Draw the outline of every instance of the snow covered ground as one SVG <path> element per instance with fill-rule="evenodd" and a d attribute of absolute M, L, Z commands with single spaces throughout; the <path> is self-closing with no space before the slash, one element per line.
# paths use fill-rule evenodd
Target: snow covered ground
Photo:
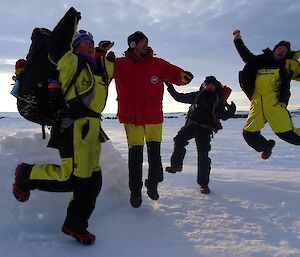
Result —
<path fill-rule="evenodd" d="M 115 119 L 104 119 L 103 126 L 111 140 L 103 144 L 101 163 L 103 171 L 103 187 L 97 202 L 97 206 L 90 220 L 89 230 L 97 236 L 95 244 L 89 247 L 83 246 L 64 234 L 60 230 L 71 193 L 51 193 L 34 190 L 28 202 L 22 203 L 16 201 L 11 193 L 15 165 L 21 161 L 36 163 L 50 162 L 59 163 L 59 157 L 56 151 L 45 147 L 47 140 L 42 140 L 40 127 L 12 113 L 0 113 L 0 130 L 0 256 L 18 257 L 53 256 L 62 257 L 66 256 L 113 257 L 148 257 L 245 256 L 300 256 L 300 148 L 281 141 L 266 127 L 262 133 L 276 140 L 276 145 L 270 160 L 262 160 L 256 152 L 248 147 L 242 138 L 241 131 L 245 119 L 232 119 L 223 123 L 223 130 L 213 137 L 211 156 L 212 161 L 211 184 L 211 195 L 200 195 L 196 179 L 196 149 L 193 141 L 188 144 L 183 173 L 175 174 L 165 174 L 165 180 L 159 187 L 160 198 L 157 202 L 149 199 L 144 189 L 142 206 L 138 209 L 133 209 L 130 205 L 129 200 L 126 139 L 123 128 Z M 174 119 L 165 119 L 162 148 L 162 158 L 164 166 L 168 165 L 173 146 L 172 139 L 184 122 L 184 117 L 179 112 Z M 147 156 L 144 148 L 144 177 L 147 172 Z M 300 126 L 300 116 L 293 117 L 296 126 Z"/>

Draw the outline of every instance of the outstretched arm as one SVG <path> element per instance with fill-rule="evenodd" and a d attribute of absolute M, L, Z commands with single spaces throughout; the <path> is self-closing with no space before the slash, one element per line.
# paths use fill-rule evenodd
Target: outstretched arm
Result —
<path fill-rule="evenodd" d="M 193 74 L 192 73 L 188 71 L 184 71 L 183 69 L 172 64 L 162 59 L 158 59 L 161 61 L 159 61 L 162 68 L 162 79 L 171 83 L 178 85 L 185 85 L 189 83 L 190 83 L 193 78 Z"/>
<path fill-rule="evenodd" d="M 185 93 L 179 93 L 177 92 L 172 84 L 166 81 L 164 82 L 167 86 L 167 89 L 170 94 L 175 100 L 179 102 L 191 104 L 193 103 L 196 96 L 196 93 L 189 93 L 183 94 Z"/>
<path fill-rule="evenodd" d="M 239 30 L 235 30 L 233 33 L 233 41 L 238 52 L 243 61 L 246 63 L 252 60 L 255 56 L 245 45 L 242 39 L 241 38 L 240 32 Z"/>

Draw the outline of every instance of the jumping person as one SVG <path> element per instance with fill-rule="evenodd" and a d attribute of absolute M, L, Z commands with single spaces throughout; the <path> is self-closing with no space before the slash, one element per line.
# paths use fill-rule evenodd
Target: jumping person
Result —
<path fill-rule="evenodd" d="M 290 83 L 291 79 L 300 81 L 300 67 L 297 58 L 299 58 L 299 52 L 292 52 L 290 42 L 286 41 L 281 41 L 274 46 L 273 50 L 268 48 L 263 50 L 263 54 L 255 55 L 246 47 L 241 37 L 239 29 L 233 32 L 233 40 L 236 48 L 242 59 L 246 64 L 239 76 L 240 83 L 242 88 L 251 102 L 250 111 L 243 129 L 243 136 L 248 145 L 261 154 L 261 159 L 267 159 L 271 156 L 273 147 L 275 146 L 275 141 L 271 139 L 267 140 L 264 136 L 261 135 L 261 130 L 267 122 L 278 137 L 287 142 L 296 145 L 300 145 L 300 128 L 295 128 L 291 119 L 290 113 L 287 109 L 290 96 Z"/>
<path fill-rule="evenodd" d="M 175 100 L 184 103 L 191 104 L 187 116 L 185 125 L 180 129 L 178 133 L 174 138 L 174 149 L 170 161 L 172 166 L 166 167 L 166 171 L 170 173 L 174 173 L 182 171 L 183 167 L 183 162 L 186 152 L 185 146 L 189 143 L 188 141 L 194 138 L 196 143 L 197 149 L 198 161 L 197 182 L 200 186 L 200 192 L 204 194 L 210 194 L 209 181 L 211 166 L 211 160 L 209 157 L 209 153 L 211 149 L 211 138 L 213 133 L 217 133 L 218 130 L 222 128 L 220 121 L 220 119 L 225 120 L 232 117 L 236 110 L 236 106 L 232 101 L 230 105 L 226 101 L 231 91 L 230 87 L 224 86 L 213 76 L 208 76 L 201 85 L 199 91 L 187 93 L 178 93 L 174 88 L 172 84 L 165 82 L 168 87 L 168 91 Z"/>
<path fill-rule="evenodd" d="M 143 184 L 142 177 L 143 151 L 144 142 L 146 141 L 147 147 L 149 168 L 148 177 L 145 181 L 148 196 L 153 200 L 157 200 L 159 196 L 157 189 L 159 182 L 163 181 L 163 170 L 161 162 L 160 150 L 162 138 L 162 128 L 163 118 L 162 103 L 164 87 L 163 82 L 165 80 L 178 85 L 188 84 L 192 79 L 194 75 L 162 59 L 153 56 L 153 51 L 148 45 L 148 39 L 144 33 L 137 31 L 128 37 L 128 49 L 125 53 L 125 57 L 115 59 L 114 77 L 116 85 L 118 105 L 118 111 L 117 115 L 120 122 L 124 124 L 129 149 L 128 154 L 129 178 L 129 187 L 131 192 L 130 201 L 132 207 L 137 208 L 142 204 L 142 197 L 141 192 Z"/>
<path fill-rule="evenodd" d="M 99 62 L 95 56 L 94 41 L 91 33 L 81 30 L 74 35 L 80 15 L 72 7 L 69 14 L 74 18 L 74 24 L 67 26 L 62 22 L 58 23 L 60 34 L 54 36 L 53 52 L 49 53 L 52 62 L 56 62 L 63 93 L 70 87 L 64 98 L 69 107 L 70 113 L 53 129 L 49 145 L 58 148 L 61 158 L 61 165 L 49 164 L 32 164 L 22 163 L 17 166 L 13 190 L 14 195 L 18 201 L 24 202 L 29 199 L 31 190 L 38 189 L 43 191 L 58 192 L 73 192 L 73 196 L 69 204 L 66 217 L 62 228 L 63 232 L 73 237 L 82 244 L 89 245 L 93 243 L 96 237 L 88 231 L 88 221 L 95 207 L 97 197 L 101 189 L 102 183 L 101 169 L 99 163 L 101 144 L 100 140 L 101 128 L 100 115 L 105 106 L 107 94 L 107 83 L 111 80 L 113 72 L 113 63 L 106 62 L 106 76 L 104 80 L 103 71 L 99 66 Z M 79 71 L 76 81 L 71 78 Z M 81 70 L 77 68 L 82 64 Z"/>

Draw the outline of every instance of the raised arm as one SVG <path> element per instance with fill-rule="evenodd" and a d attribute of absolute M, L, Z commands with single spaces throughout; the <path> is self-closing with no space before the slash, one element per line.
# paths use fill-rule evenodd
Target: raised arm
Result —
<path fill-rule="evenodd" d="M 252 60 L 255 56 L 245 45 L 242 39 L 241 38 L 240 32 L 239 30 L 235 30 L 233 33 L 233 41 L 236 48 L 240 56 L 245 63 L 246 63 Z"/>
<path fill-rule="evenodd" d="M 75 31 L 76 33 L 78 23 L 81 17 L 80 13 L 76 11 L 72 6 L 65 14 L 53 30 L 50 35 L 49 43 L 50 47 L 49 51 L 50 59 L 55 63 L 57 63 L 60 58 L 68 51 L 71 49 L 71 45 Z"/>

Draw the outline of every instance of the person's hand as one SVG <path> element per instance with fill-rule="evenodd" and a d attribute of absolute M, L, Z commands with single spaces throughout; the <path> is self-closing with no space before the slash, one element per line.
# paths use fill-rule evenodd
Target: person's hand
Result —
<path fill-rule="evenodd" d="M 229 114 L 231 115 L 229 116 L 233 116 L 235 114 L 236 110 L 236 106 L 234 102 L 232 101 L 231 100 L 231 104 L 226 103 L 225 105 Z"/>
<path fill-rule="evenodd" d="M 182 81 L 185 85 L 186 84 L 190 83 L 193 78 L 194 77 L 192 73 L 188 71 L 183 71 L 181 74 Z"/>
<path fill-rule="evenodd" d="M 113 47 L 114 43 L 113 41 L 103 40 L 104 41 L 100 41 L 98 45 L 99 49 L 106 52 Z"/>
<path fill-rule="evenodd" d="M 240 32 L 241 31 L 237 29 L 232 33 L 233 37 L 233 41 L 234 40 L 241 38 Z"/>
<path fill-rule="evenodd" d="M 78 11 L 76 15 L 77 17 L 77 21 L 81 20 L 81 13 L 79 12 Z"/>
<path fill-rule="evenodd" d="M 115 53 L 112 51 L 111 51 L 106 55 L 106 59 L 110 62 L 114 62 L 113 63 L 115 62 L 115 57 L 116 59 Z"/>
<path fill-rule="evenodd" d="M 174 88 L 173 84 L 168 82 L 169 81 L 164 81 L 164 83 L 167 87 L 167 91 L 171 93 L 172 91 L 173 93 L 175 89 Z"/>
<path fill-rule="evenodd" d="M 232 91 L 232 90 L 229 86 L 225 85 L 222 87 L 221 96 L 222 94 L 222 99 L 225 101 L 228 99 Z"/>

